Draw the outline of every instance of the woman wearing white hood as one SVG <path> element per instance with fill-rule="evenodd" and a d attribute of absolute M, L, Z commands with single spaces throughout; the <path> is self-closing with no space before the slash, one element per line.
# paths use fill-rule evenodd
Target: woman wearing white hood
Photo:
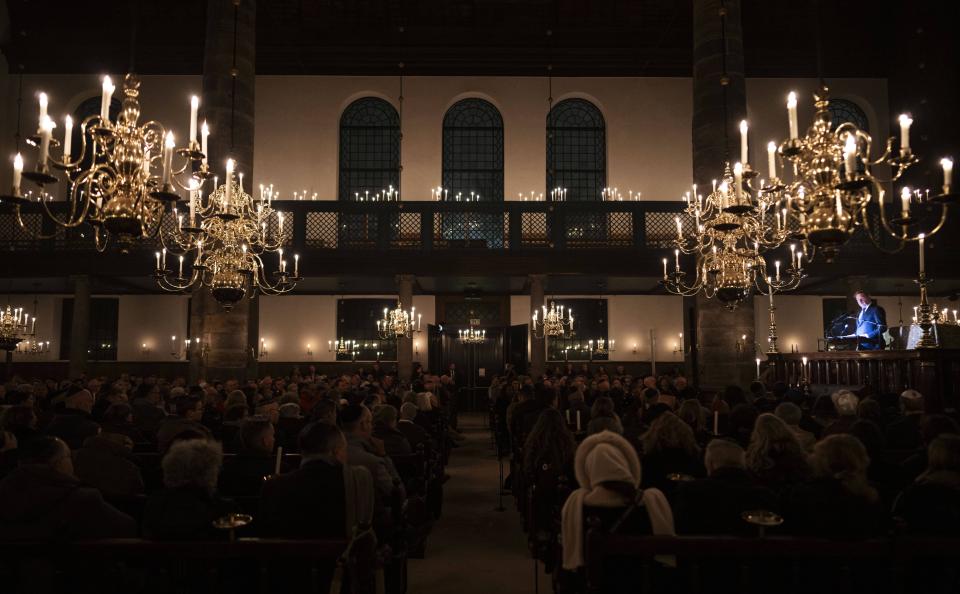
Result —
<path fill-rule="evenodd" d="M 585 591 L 584 579 L 586 518 L 595 517 L 599 520 L 601 529 L 636 535 L 675 535 L 672 510 L 663 493 L 657 489 L 638 489 L 642 478 L 640 461 L 632 445 L 621 436 L 607 430 L 586 438 L 577 449 L 575 460 L 575 474 L 580 487 L 569 496 L 562 510 L 562 524 L 563 568 L 566 574 L 559 579 L 562 591 L 577 592 Z M 635 591 L 639 584 L 621 583 L 629 580 L 629 569 L 623 568 L 628 571 L 621 576 L 619 571 L 605 572 L 605 585 Z M 670 566 L 673 560 L 657 558 Z"/>

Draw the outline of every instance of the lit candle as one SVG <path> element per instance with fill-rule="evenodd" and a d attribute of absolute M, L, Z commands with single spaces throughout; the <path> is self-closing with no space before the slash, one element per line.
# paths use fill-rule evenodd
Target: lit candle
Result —
<path fill-rule="evenodd" d="M 184 259 L 183 255 L 179 255 L 179 271 L 178 278 L 183 278 L 183 265 Z"/>
<path fill-rule="evenodd" d="M 299 254 L 295 254 L 295 260 L 294 277 L 299 277 Z"/>
<path fill-rule="evenodd" d="M 109 122 L 109 111 L 111 99 L 115 88 L 109 76 L 104 76 L 102 86 L 101 108 L 100 113 L 100 117 L 103 122 Z"/>
<path fill-rule="evenodd" d="M 921 276 L 925 273 L 925 255 L 924 250 L 925 234 L 921 232 L 918 237 L 919 251 L 919 270 Z"/>
<path fill-rule="evenodd" d="M 771 309 L 774 305 L 774 289 L 769 276 L 767 276 L 766 279 L 768 285 L 769 293 L 769 303 Z"/>
<path fill-rule="evenodd" d="M 808 359 L 805 355 L 803 358 L 802 356 L 802 365 L 803 377 L 804 381 L 808 381 Z"/>
<path fill-rule="evenodd" d="M 679 217 L 675 217 L 676 227 L 677 227 L 678 241 L 682 241 L 682 224 Z"/>
<path fill-rule="evenodd" d="M 17 153 L 14 159 L 12 191 L 14 196 L 20 196 L 20 189 L 23 166 L 23 159 L 21 154 Z"/>
<path fill-rule="evenodd" d="M 755 359 L 756 363 L 756 377 L 758 381 L 760 378 L 760 365 L 761 361 L 760 357 Z"/>
<path fill-rule="evenodd" d="M 736 162 L 734 166 L 735 190 L 735 194 L 738 201 L 741 197 L 742 191 L 742 184 L 743 164 L 740 162 Z"/>
<path fill-rule="evenodd" d="M 796 93 L 791 91 L 788 95 L 787 103 L 790 139 L 798 139 L 797 107 L 797 98 Z"/>
<path fill-rule="evenodd" d="M 159 251 L 157 251 L 156 253 L 155 251 L 156 261 L 156 268 L 158 271 L 161 270 L 161 265 L 160 258 L 161 256 Z"/>
<path fill-rule="evenodd" d="M 776 179 L 776 152 L 777 148 L 774 141 L 770 141 L 767 146 L 768 166 L 768 173 L 771 180 L 771 185 L 773 184 L 773 180 Z"/>
<path fill-rule="evenodd" d="M 73 121 L 71 116 L 67 115 L 65 118 L 63 153 L 63 159 L 65 162 L 69 162 L 72 150 L 72 133 Z"/>
<path fill-rule="evenodd" d="M 195 95 L 191 97 L 190 104 L 191 108 L 190 115 L 190 122 L 188 144 L 196 143 L 197 129 L 197 118 L 198 114 L 199 98 Z"/>
<path fill-rule="evenodd" d="M 40 127 L 41 131 L 40 137 L 41 143 L 38 164 L 38 169 L 45 169 L 49 151 L 49 146 L 52 134 L 54 123 L 49 117 L 45 117 Z"/>
<path fill-rule="evenodd" d="M 234 169 L 234 159 L 228 159 L 226 163 L 225 189 L 224 198 L 224 211 L 229 210 L 231 199 L 232 182 Z"/>
<path fill-rule="evenodd" d="M 901 191 L 901 206 L 902 214 L 903 218 L 908 218 L 909 216 L 911 194 L 911 190 L 907 187 L 904 187 Z"/>
<path fill-rule="evenodd" d="M 901 151 L 910 151 L 909 135 L 909 131 L 913 120 L 906 114 L 901 114 L 899 117 L 900 130 L 901 134 Z"/>
<path fill-rule="evenodd" d="M 668 276 L 667 271 L 667 262 L 668 264 L 667 258 L 663 258 L 663 276 L 665 280 L 666 280 Z M 536 312 L 534 315 L 534 319 L 536 319 Z"/>
<path fill-rule="evenodd" d="M 677 248 L 675 251 L 675 267 L 677 272 L 679 273 L 680 269 L 679 260 L 679 251 Z"/>
<path fill-rule="evenodd" d="M 748 124 L 746 120 L 741 120 L 739 125 L 741 140 L 741 162 L 745 164 L 749 162 L 748 155 Z"/>
<path fill-rule="evenodd" d="M 940 163 L 943 169 L 943 176 L 944 180 L 943 187 L 943 194 L 949 194 L 951 183 L 953 162 L 951 158 L 946 157 L 941 159 Z"/>
<path fill-rule="evenodd" d="M 780 279 L 780 262 L 778 259 L 777 261 L 775 261 L 776 275 L 776 279 L 779 283 Z"/>
<path fill-rule="evenodd" d="M 838 222 L 839 225 L 843 215 L 843 211 L 840 191 L 836 189 L 835 194 L 836 210 Z"/>
<path fill-rule="evenodd" d="M 855 137 L 853 134 L 848 134 L 845 141 L 844 153 L 846 176 L 848 180 L 853 180 L 857 168 L 856 163 L 857 145 Z"/>
<path fill-rule="evenodd" d="M 802 264 L 803 250 L 798 250 L 796 256 L 797 254 L 797 269 L 801 269 L 802 268 Z"/>
<path fill-rule="evenodd" d="M 41 92 L 38 97 L 39 105 L 38 131 L 42 130 L 42 128 L 44 121 L 48 116 L 48 97 L 45 92 Z"/>
<path fill-rule="evenodd" d="M 164 147 L 163 158 L 162 183 L 166 186 L 170 184 L 172 172 L 172 156 L 175 145 L 173 134 L 172 132 L 168 132 L 166 136 Z"/>
<path fill-rule="evenodd" d="M 195 216 L 196 204 L 199 182 L 195 179 L 190 179 L 189 206 L 190 227 L 195 227 Z"/>
<path fill-rule="evenodd" d="M 209 129 L 208 125 L 206 121 L 204 121 L 201 127 L 201 151 L 204 155 L 202 161 L 203 164 L 207 164 L 208 154 L 208 143 Z"/>
<path fill-rule="evenodd" d="M 167 251 L 164 247 L 161 251 L 161 267 L 164 271 L 166 269 L 165 264 L 165 260 Z"/>

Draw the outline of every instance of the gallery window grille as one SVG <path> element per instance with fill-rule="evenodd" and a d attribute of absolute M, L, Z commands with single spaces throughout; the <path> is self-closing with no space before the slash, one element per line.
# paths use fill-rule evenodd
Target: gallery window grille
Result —
<path fill-rule="evenodd" d="M 467 98 L 456 103 L 448 109 L 443 119 L 442 174 L 442 185 L 452 197 L 459 193 L 468 197 L 471 191 L 479 195 L 481 201 L 502 201 L 504 190 L 503 163 L 504 143 L 503 119 L 497 108 L 487 101 L 476 98 Z"/>
<path fill-rule="evenodd" d="M 567 189 L 566 201 L 583 201 L 600 200 L 602 191 L 606 184 L 606 150 L 605 121 L 599 109 L 589 101 L 577 98 L 563 100 L 553 107 L 547 117 L 546 158 L 546 186 L 548 191 L 559 187 Z"/>
<path fill-rule="evenodd" d="M 340 120 L 339 171 L 339 185 L 338 196 L 340 200 L 354 200 L 356 196 L 373 195 L 392 186 L 399 191 L 400 175 L 400 122 L 397 110 L 387 101 L 374 97 L 365 97 L 352 102 L 344 111 Z"/>

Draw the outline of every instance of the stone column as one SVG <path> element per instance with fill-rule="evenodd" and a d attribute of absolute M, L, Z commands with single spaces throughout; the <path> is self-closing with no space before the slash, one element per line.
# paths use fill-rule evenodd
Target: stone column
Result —
<path fill-rule="evenodd" d="M 412 338 L 399 337 L 397 340 L 397 357 L 398 379 L 402 382 L 408 382 L 412 379 L 413 361 L 413 342 Z M 414 275 L 406 274 L 402 274 L 396 276 L 396 281 L 398 286 L 399 300 L 400 305 L 403 310 L 409 311 L 413 304 L 413 286 L 415 278 Z"/>
<path fill-rule="evenodd" d="M 709 187 L 711 179 L 720 178 L 725 162 L 739 160 L 739 141 L 738 122 L 746 116 L 746 106 L 740 0 L 726 0 L 722 3 L 727 15 L 721 21 L 721 0 L 695 0 L 693 11 L 693 143 L 693 177 L 700 187 Z M 745 386 L 754 376 L 754 316 L 753 299 L 742 302 L 733 313 L 715 298 L 707 299 L 701 294 L 696 297 L 697 340 L 699 347 L 696 358 L 698 382 L 702 388 L 720 388 L 731 383 Z M 738 341 L 744 345 L 740 352 L 736 348 Z M 760 155 L 758 147 L 751 154 Z M 726 37 L 726 52 L 722 41 Z"/>
<path fill-rule="evenodd" d="M 531 324 L 530 327 L 530 357 L 529 374 L 535 378 L 542 376 L 545 371 L 546 363 L 546 339 L 542 337 L 538 339 Z M 539 310 L 544 304 L 544 285 L 545 275 L 536 274 L 538 275 L 529 275 L 530 293 L 530 316 L 534 310 Z"/>
<path fill-rule="evenodd" d="M 244 173 L 244 188 L 249 192 L 255 183 L 253 175 L 256 0 L 208 0 L 202 85 L 201 118 L 207 121 L 211 131 L 208 144 L 210 166 L 223 181 L 226 159 L 233 158 L 236 162 L 235 171 Z M 201 339 L 200 349 L 195 347 L 191 367 L 191 379 L 242 378 L 256 373 L 256 362 L 250 363 L 258 341 L 258 315 L 250 316 L 251 308 L 258 308 L 259 298 L 250 300 L 248 295 L 227 312 L 214 300 L 207 289 L 194 292 L 191 309 L 191 327 Z M 237 44 L 233 44 L 235 24 Z"/>
<path fill-rule="evenodd" d="M 70 359 L 68 369 L 69 378 L 76 378 L 86 371 L 88 355 L 87 351 L 88 347 L 90 330 L 91 296 L 90 277 L 86 275 L 77 275 L 72 277 L 74 288 L 73 309 L 71 327 L 71 341 L 69 347 Z"/>

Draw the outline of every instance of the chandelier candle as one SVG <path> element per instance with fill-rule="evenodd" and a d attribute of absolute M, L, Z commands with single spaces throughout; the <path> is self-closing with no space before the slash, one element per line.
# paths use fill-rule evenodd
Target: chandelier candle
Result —
<path fill-rule="evenodd" d="M 49 153 L 49 147 L 52 134 L 52 130 L 54 126 L 54 122 L 49 117 L 45 117 L 40 126 L 40 150 L 39 155 L 38 170 L 42 171 L 46 171 L 46 163 Z"/>
<path fill-rule="evenodd" d="M 64 161 L 69 161 L 72 150 L 72 137 L 73 121 L 71 116 L 67 115 L 65 118 L 63 154 Z"/>
<path fill-rule="evenodd" d="M 791 140 L 798 139 L 799 136 L 798 131 L 797 106 L 797 97 L 796 93 L 791 91 L 788 95 L 787 105 L 788 111 L 789 132 Z"/>
<path fill-rule="evenodd" d="M 745 165 L 749 162 L 748 157 L 748 124 L 746 120 L 741 120 L 739 127 L 741 139 L 741 162 Z"/>
<path fill-rule="evenodd" d="M 232 183 L 234 168 L 234 159 L 228 159 L 226 163 L 226 175 L 224 199 L 224 212 L 228 212 L 230 207 L 232 188 Z"/>
<path fill-rule="evenodd" d="M 172 132 L 168 132 L 165 141 L 163 156 L 162 173 L 162 184 L 166 186 L 170 185 L 170 181 L 172 168 L 172 162 L 173 150 L 175 146 L 174 138 Z"/>
<path fill-rule="evenodd" d="M 21 190 L 20 190 L 23 167 L 23 159 L 21 154 L 17 153 L 14 159 L 12 189 L 12 194 L 18 198 L 21 194 Z"/>
<path fill-rule="evenodd" d="M 909 217 L 910 202 L 911 196 L 911 190 L 907 187 L 905 187 L 901 190 L 902 216 L 905 219 Z"/>
<path fill-rule="evenodd" d="M 909 152 L 910 150 L 909 135 L 910 127 L 913 121 L 907 114 L 901 114 L 899 117 L 900 130 L 901 134 L 901 152 Z"/>
<path fill-rule="evenodd" d="M 919 257 L 919 272 L 921 277 L 923 277 L 925 273 L 925 255 L 924 250 L 925 234 L 921 233 L 918 237 Z"/>
<path fill-rule="evenodd" d="M 846 174 L 846 178 L 849 180 L 853 180 L 856 172 L 856 162 L 857 146 L 855 136 L 852 134 L 847 134 L 844 150 L 844 154 Z"/>
<path fill-rule="evenodd" d="M 41 92 L 38 97 L 39 105 L 38 133 L 42 133 L 42 127 L 45 120 L 48 116 L 48 97 L 45 92 Z"/>
<path fill-rule="evenodd" d="M 207 164 L 208 144 L 209 129 L 208 125 L 206 121 L 204 121 L 201 127 L 201 152 L 203 153 L 202 164 L 205 165 Z"/>
<path fill-rule="evenodd" d="M 115 88 L 109 76 L 104 76 L 102 86 L 102 91 L 100 115 L 101 120 L 105 122 L 109 122 L 109 109 L 112 95 L 115 90 Z"/>
<path fill-rule="evenodd" d="M 942 167 L 944 180 L 943 187 L 943 194 L 949 194 L 950 192 L 953 163 L 952 159 L 948 157 L 941 159 L 940 163 Z"/>
<path fill-rule="evenodd" d="M 777 147 L 775 141 L 770 141 L 767 146 L 768 168 L 768 174 L 772 184 L 774 179 L 776 179 L 776 153 Z"/>
<path fill-rule="evenodd" d="M 198 114 L 199 98 L 195 95 L 191 96 L 190 105 L 191 103 L 190 122 L 188 144 L 196 143 L 197 139 L 197 120 Z"/>

